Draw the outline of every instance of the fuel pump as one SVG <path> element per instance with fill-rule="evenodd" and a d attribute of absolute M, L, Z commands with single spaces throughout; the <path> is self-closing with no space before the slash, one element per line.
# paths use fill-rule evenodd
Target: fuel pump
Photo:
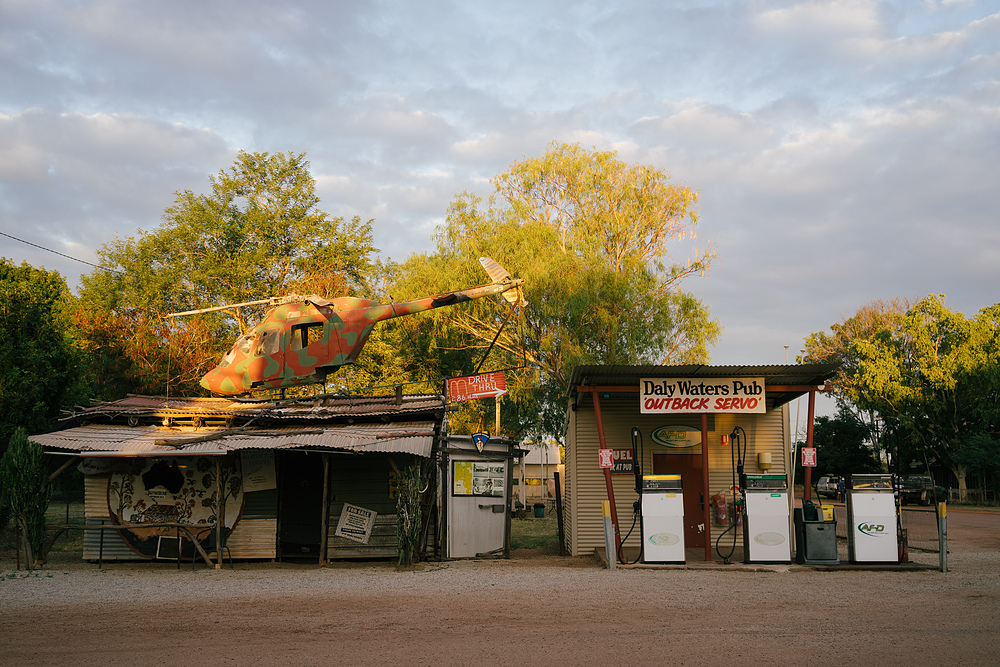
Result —
<path fill-rule="evenodd" d="M 684 525 L 682 482 L 680 475 L 642 475 L 641 465 L 643 453 L 641 433 L 638 428 L 633 428 L 633 454 L 636 489 L 639 499 L 636 505 L 642 537 L 641 558 L 644 563 L 685 563 Z"/>
<path fill-rule="evenodd" d="M 734 439 L 743 443 L 737 467 L 742 498 L 744 563 L 761 562 L 791 562 L 791 542 L 789 534 L 789 523 L 788 484 L 786 475 L 764 474 L 747 475 L 744 468 L 747 444 L 745 431 L 737 426 L 733 433 Z"/>

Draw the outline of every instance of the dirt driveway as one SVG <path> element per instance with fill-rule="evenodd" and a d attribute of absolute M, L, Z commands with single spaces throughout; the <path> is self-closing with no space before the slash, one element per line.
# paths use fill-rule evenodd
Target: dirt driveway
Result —
<path fill-rule="evenodd" d="M 426 564 L 417 571 L 399 573 L 391 563 L 349 563 L 320 569 L 311 564 L 257 563 L 216 570 L 181 568 L 166 564 L 111 564 L 102 568 L 78 562 L 53 563 L 46 572 L 6 576 L 0 587 L 0 663 L 13 665 L 196 664 L 334 665 L 609 664 L 676 665 L 767 664 L 996 665 L 995 647 L 1000 645 L 1000 553 L 977 542 L 967 549 L 953 539 L 948 572 L 820 571 L 784 565 L 757 572 L 739 568 L 602 570 L 592 558 L 564 558 L 519 552 L 509 561 L 468 561 Z M 912 559 L 936 565 L 937 554 L 915 552 Z"/>

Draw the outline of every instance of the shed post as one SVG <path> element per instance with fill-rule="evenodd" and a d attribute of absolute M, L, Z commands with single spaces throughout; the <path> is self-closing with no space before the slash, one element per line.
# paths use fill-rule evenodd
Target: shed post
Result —
<path fill-rule="evenodd" d="M 806 448 L 813 448 L 814 419 L 815 409 L 816 393 L 815 389 L 809 390 L 808 399 L 807 432 L 806 439 Z M 804 502 L 811 502 L 811 488 L 812 466 L 804 466 L 804 489 L 803 498 Z"/>
<path fill-rule="evenodd" d="M 330 457 L 329 453 L 324 452 L 322 455 L 323 467 L 323 485 L 321 506 L 322 510 L 321 521 L 321 530 L 319 556 L 319 566 L 327 564 L 329 521 L 329 499 Z"/>
<path fill-rule="evenodd" d="M 222 472 L 222 456 L 216 456 L 217 511 L 216 514 L 217 519 L 216 526 L 216 541 L 217 561 L 214 569 L 221 569 L 223 558 L 223 547 L 222 534 L 225 517 L 225 499 L 223 495 Z"/>
<path fill-rule="evenodd" d="M 613 485 L 609 467 L 603 469 L 615 535 L 616 549 L 616 554 L 620 553 L 622 545 Z M 598 393 L 591 388 L 591 394 L 593 401 L 600 446 L 601 449 L 606 449 L 606 440 Z"/>

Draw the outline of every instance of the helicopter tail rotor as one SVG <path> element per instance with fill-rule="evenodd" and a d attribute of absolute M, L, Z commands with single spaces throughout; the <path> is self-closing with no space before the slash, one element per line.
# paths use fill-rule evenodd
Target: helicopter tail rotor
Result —
<path fill-rule="evenodd" d="M 512 278 L 509 272 L 493 259 L 488 257 L 480 257 L 479 261 L 490 277 L 494 284 L 502 284 L 510 282 Z M 527 301 L 524 295 L 523 288 L 519 285 L 503 292 L 502 293 L 503 298 L 509 303 L 516 307 L 523 307 L 527 305 Z"/>

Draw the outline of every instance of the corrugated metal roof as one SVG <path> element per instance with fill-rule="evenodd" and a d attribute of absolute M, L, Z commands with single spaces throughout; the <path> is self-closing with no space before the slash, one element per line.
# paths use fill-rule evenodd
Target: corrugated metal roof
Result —
<path fill-rule="evenodd" d="M 323 396 L 295 398 L 278 401 L 271 400 L 188 397 L 163 397 L 134 395 L 79 410 L 77 415 L 84 418 L 100 416 L 151 416 L 179 418 L 217 416 L 266 417 L 270 419 L 306 419 L 310 420 L 357 416 L 389 416 L 442 410 L 446 406 L 444 396 L 433 394 L 401 395 L 398 402 L 395 395 L 377 396 Z"/>
<path fill-rule="evenodd" d="M 574 368 L 570 381 L 569 396 L 577 396 L 579 386 L 635 387 L 638 394 L 641 378 L 695 378 L 764 377 L 766 386 L 822 386 L 838 371 L 838 364 L 798 364 L 794 365 L 688 365 L 666 366 L 653 365 L 627 366 L 581 365 Z M 767 397 L 774 400 L 774 405 L 781 405 L 806 393 L 805 389 L 785 392 L 770 392 Z"/>
<path fill-rule="evenodd" d="M 101 452 L 135 456 L 201 455 L 245 449 L 326 449 L 356 452 L 380 452 L 405 453 L 429 457 L 433 448 L 435 422 L 426 421 L 397 424 L 324 425 L 313 427 L 285 427 L 273 429 L 216 429 L 174 428 L 154 426 L 87 425 L 30 437 L 46 448 L 77 452 L 84 456 Z"/>

